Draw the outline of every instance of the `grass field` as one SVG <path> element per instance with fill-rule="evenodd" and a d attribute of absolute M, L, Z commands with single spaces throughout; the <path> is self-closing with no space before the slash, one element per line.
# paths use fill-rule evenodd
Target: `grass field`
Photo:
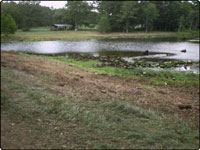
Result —
<path fill-rule="evenodd" d="M 18 30 L 15 34 L 11 35 L 10 34 L 7 38 L 3 37 L 2 38 L 2 42 L 22 41 L 37 41 L 56 40 L 71 40 L 90 39 L 109 38 L 157 38 L 176 38 L 181 40 L 192 39 L 200 36 L 198 31 L 194 31 L 190 32 L 191 31 L 181 32 L 147 32 L 149 33 L 144 32 L 140 32 L 124 33 L 121 32 L 117 33 L 107 33 L 105 34 L 99 33 L 95 31 L 71 31 L 73 30 L 65 31 L 50 31 L 50 27 L 40 27 L 38 28 L 33 28 L 29 31 L 23 32 L 25 31 Z"/>
<path fill-rule="evenodd" d="M 27 127 L 31 129 L 31 143 L 36 144 L 38 141 L 38 145 L 34 145 L 34 148 L 99 148 L 103 149 L 112 148 L 174 148 L 198 148 L 198 132 L 196 129 L 192 128 L 176 116 L 170 116 L 166 114 L 149 109 L 142 108 L 130 103 L 117 100 L 113 101 L 108 101 L 100 99 L 92 99 L 87 101 L 83 101 L 76 99 L 58 98 L 46 92 L 43 92 L 42 89 L 50 85 L 41 83 L 33 79 L 29 79 L 29 75 L 20 71 L 11 70 L 7 68 L 2 68 L 2 95 L 1 99 L 3 100 L 2 107 L 7 110 L 12 118 L 12 123 L 16 124 L 16 128 L 23 122 Z M 20 139 L 27 138 L 23 130 L 18 129 L 17 133 Z M 34 85 L 29 86 L 26 82 L 30 82 Z"/>
<path fill-rule="evenodd" d="M 83 149 L 87 148 L 94 149 L 120 149 L 124 148 L 131 149 L 197 149 L 199 146 L 199 130 L 197 126 L 198 118 L 198 94 L 197 94 L 199 86 L 198 79 L 198 75 L 192 75 L 168 73 L 154 73 L 159 80 L 157 85 L 152 76 L 143 81 L 144 76 L 134 76 L 133 72 L 121 69 L 107 68 L 96 68 L 91 65 L 98 61 L 76 61 L 72 59 L 60 58 L 48 56 L 42 57 L 35 56 L 22 53 L 2 52 L 1 61 L 1 143 L 2 148 L 48 149 L 49 148 L 59 149 L 63 148 L 68 149 L 72 148 Z M 178 80 L 171 84 L 163 86 L 162 83 L 168 81 L 170 76 L 176 76 Z M 187 104 L 191 103 L 192 109 L 188 109 L 181 110 L 177 107 L 180 103 Z M 189 80 L 183 85 L 179 83 Z M 152 78 L 152 84 L 147 81 Z M 192 116 L 197 116 L 193 120 Z"/>

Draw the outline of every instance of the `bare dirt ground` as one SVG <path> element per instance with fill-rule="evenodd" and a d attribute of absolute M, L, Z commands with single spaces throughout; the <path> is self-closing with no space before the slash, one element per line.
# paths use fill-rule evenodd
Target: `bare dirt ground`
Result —
<path fill-rule="evenodd" d="M 187 93 L 183 92 L 180 92 L 177 88 L 168 86 L 156 86 L 148 85 L 140 81 L 129 78 L 123 77 L 112 76 L 101 74 L 95 74 L 95 73 L 79 67 L 73 65 L 67 64 L 57 61 L 52 61 L 45 58 L 42 58 L 30 56 L 24 56 L 18 55 L 14 52 L 1 52 L 1 66 L 7 67 L 19 70 L 28 72 L 44 82 L 55 85 L 56 89 L 50 89 L 46 88 L 47 91 L 59 97 L 63 97 L 76 98 L 84 100 L 91 99 L 104 99 L 109 100 L 120 99 L 120 100 L 132 102 L 139 105 L 146 106 L 150 106 L 156 109 L 160 109 L 169 113 L 178 114 L 188 121 L 193 123 L 198 124 L 199 114 L 199 88 L 189 89 Z M 192 106 L 188 109 L 181 109 L 181 105 Z M 40 74 L 49 76 L 52 78 L 45 78 Z"/>

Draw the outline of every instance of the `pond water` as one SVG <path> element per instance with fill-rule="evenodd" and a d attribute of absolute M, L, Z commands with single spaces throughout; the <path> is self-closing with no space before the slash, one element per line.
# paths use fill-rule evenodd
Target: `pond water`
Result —
<path fill-rule="evenodd" d="M 83 40 L 61 41 L 50 41 L 28 42 L 24 42 L 2 43 L 1 46 L 1 50 L 10 51 L 10 50 L 41 54 L 53 54 L 62 55 L 68 53 L 74 53 L 89 54 L 95 56 L 102 56 L 115 55 L 123 57 L 127 61 L 133 61 L 136 59 L 160 60 L 166 61 L 169 60 L 184 60 L 199 61 L 199 43 L 193 43 L 180 41 L 156 39 L 152 40 L 146 39 L 137 40 L 133 39 L 105 39 L 103 40 Z M 148 49 L 148 56 L 144 53 Z M 186 52 L 182 52 L 180 51 L 186 49 Z"/>

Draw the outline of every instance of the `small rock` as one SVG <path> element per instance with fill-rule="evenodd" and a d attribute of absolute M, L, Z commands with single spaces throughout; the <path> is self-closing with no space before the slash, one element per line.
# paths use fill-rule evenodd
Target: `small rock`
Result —
<path fill-rule="evenodd" d="M 58 130 L 58 127 L 54 127 L 54 130 Z"/>
<path fill-rule="evenodd" d="M 14 123 L 10 124 L 13 126 L 16 124 Z"/>
<path fill-rule="evenodd" d="M 186 49 L 182 49 L 184 50 L 181 50 L 181 52 L 186 52 Z"/>
<path fill-rule="evenodd" d="M 75 82 L 76 81 L 80 80 L 78 78 L 74 78 Z"/>
<path fill-rule="evenodd" d="M 101 63 L 97 64 L 92 65 L 95 67 L 103 67 L 103 64 Z"/>
<path fill-rule="evenodd" d="M 59 86 L 64 86 L 66 84 L 62 83 L 59 83 Z"/>
<path fill-rule="evenodd" d="M 142 54 L 147 55 L 149 55 L 149 51 L 147 50 Z"/>
<path fill-rule="evenodd" d="M 94 92 L 93 91 L 89 91 L 89 93 L 93 94 Z"/>
<path fill-rule="evenodd" d="M 67 146 L 66 145 L 62 145 L 63 148 L 67 148 Z"/>
<path fill-rule="evenodd" d="M 106 93 L 106 91 L 105 90 L 101 90 L 102 93 Z"/>
<path fill-rule="evenodd" d="M 181 104 L 177 106 L 179 107 L 178 108 L 182 110 L 185 109 L 192 109 L 192 106 L 190 105 L 185 105 Z"/>

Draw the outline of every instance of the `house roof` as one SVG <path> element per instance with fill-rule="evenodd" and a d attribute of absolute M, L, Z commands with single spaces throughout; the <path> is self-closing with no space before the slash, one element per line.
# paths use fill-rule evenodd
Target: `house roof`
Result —
<path fill-rule="evenodd" d="M 67 24 L 53 24 L 53 26 L 62 27 L 71 26 L 73 25 Z"/>

